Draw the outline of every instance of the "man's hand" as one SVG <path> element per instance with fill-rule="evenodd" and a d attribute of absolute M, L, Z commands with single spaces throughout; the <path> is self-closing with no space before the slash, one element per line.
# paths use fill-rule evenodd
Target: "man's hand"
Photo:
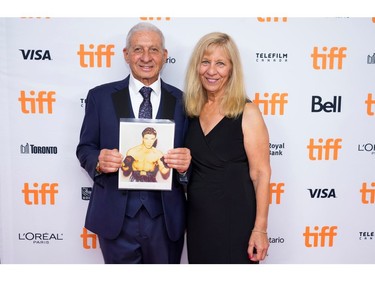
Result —
<path fill-rule="evenodd" d="M 100 172 L 104 173 L 108 173 L 117 172 L 118 170 L 122 165 L 122 161 L 123 157 L 116 148 L 111 150 L 107 149 L 102 149 L 100 152 L 98 159 L 99 163 L 99 168 Z"/>

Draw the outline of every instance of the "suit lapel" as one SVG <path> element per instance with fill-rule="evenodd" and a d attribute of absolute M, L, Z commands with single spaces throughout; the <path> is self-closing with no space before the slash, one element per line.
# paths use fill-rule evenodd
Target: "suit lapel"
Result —
<path fill-rule="evenodd" d="M 126 86 L 119 91 L 112 94 L 112 98 L 117 116 L 120 120 L 120 118 L 136 118 L 133 111 L 129 92 L 128 83 L 128 78 Z M 161 91 L 161 98 L 159 107 L 158 112 L 156 118 L 159 119 L 167 119 L 174 120 L 174 114 L 175 110 L 176 98 L 162 86 Z"/>
<path fill-rule="evenodd" d="M 176 100 L 177 99 L 166 90 L 162 87 L 161 91 L 162 89 L 160 104 L 159 109 L 157 115 L 157 119 L 167 119 L 174 120 L 174 115 Z"/>
<path fill-rule="evenodd" d="M 134 113 L 132 109 L 129 91 L 128 86 L 120 91 L 113 93 L 112 97 L 117 116 L 119 119 L 122 118 L 135 118 Z"/>

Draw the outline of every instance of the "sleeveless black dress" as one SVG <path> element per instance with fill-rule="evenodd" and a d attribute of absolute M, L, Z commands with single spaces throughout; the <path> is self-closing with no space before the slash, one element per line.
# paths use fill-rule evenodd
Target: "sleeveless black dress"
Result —
<path fill-rule="evenodd" d="M 243 143 L 242 122 L 242 115 L 236 119 L 224 118 L 205 136 L 200 125 L 199 118 L 191 118 L 186 140 L 186 146 L 191 150 L 192 160 L 192 171 L 187 188 L 188 210 L 187 241 L 187 250 L 189 263 L 210 264 L 229 264 L 254 263 L 249 260 L 247 252 L 248 243 L 254 223 L 256 210 L 256 204 L 254 187 L 249 175 L 249 166 Z"/>

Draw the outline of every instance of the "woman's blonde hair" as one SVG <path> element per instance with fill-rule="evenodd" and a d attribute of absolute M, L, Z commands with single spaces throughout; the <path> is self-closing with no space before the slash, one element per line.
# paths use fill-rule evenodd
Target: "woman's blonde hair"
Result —
<path fill-rule="evenodd" d="M 185 80 L 184 99 L 185 109 L 188 116 L 193 117 L 199 116 L 202 109 L 207 100 L 207 93 L 202 85 L 199 74 L 199 68 L 203 57 L 206 51 L 213 47 L 221 47 L 226 53 L 232 65 L 232 70 L 226 86 L 225 93 L 221 103 L 221 112 L 227 117 L 234 118 L 239 116 L 243 111 L 247 98 L 244 81 L 242 66 L 239 51 L 233 39 L 227 34 L 219 32 L 214 32 L 206 35 L 201 38 L 196 45 L 191 56 L 188 66 Z"/>

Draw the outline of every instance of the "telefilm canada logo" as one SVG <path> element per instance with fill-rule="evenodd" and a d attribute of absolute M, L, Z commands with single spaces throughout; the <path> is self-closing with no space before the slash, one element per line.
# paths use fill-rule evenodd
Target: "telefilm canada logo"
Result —
<path fill-rule="evenodd" d="M 374 241 L 375 239 L 375 232 L 373 231 L 360 231 L 359 234 L 359 240 L 366 240 L 366 241 L 370 240 Z"/>
<path fill-rule="evenodd" d="M 80 106 L 83 108 L 85 108 L 86 102 L 86 98 L 80 98 Z"/>
<path fill-rule="evenodd" d="M 255 55 L 255 61 L 258 63 L 284 63 L 288 62 L 288 53 L 272 52 L 256 52 Z"/>
<path fill-rule="evenodd" d="M 23 154 L 57 154 L 58 152 L 58 148 L 55 146 L 40 146 L 32 144 L 27 143 L 24 145 L 20 144 L 20 153 Z"/>
<path fill-rule="evenodd" d="M 52 243 L 52 242 L 61 241 L 63 240 L 63 234 L 61 233 L 40 232 L 25 232 L 23 233 L 18 233 L 18 240 L 33 243 L 31 244 L 46 245 Z"/>

